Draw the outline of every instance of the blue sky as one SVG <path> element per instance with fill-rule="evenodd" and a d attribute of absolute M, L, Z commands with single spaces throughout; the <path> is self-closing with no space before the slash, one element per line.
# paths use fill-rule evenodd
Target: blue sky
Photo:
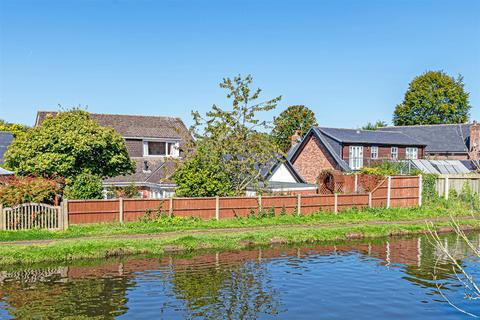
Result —
<path fill-rule="evenodd" d="M 473 119 L 480 119 L 480 1 L 407 0 L 359 1 L 336 0 L 326 1 L 144 1 L 108 0 L 46 1 L 0 0 L 0 118 L 32 125 L 37 110 L 57 110 L 59 106 L 88 106 L 89 111 L 98 113 L 143 114 L 180 116 L 190 125 L 190 110 L 208 111 L 213 103 L 225 104 L 224 92 L 217 86 L 222 78 L 239 74 L 253 74 L 256 86 L 263 88 L 265 99 L 280 95 L 284 97 L 276 111 L 263 115 L 263 119 L 269 119 L 291 104 L 305 104 L 315 112 L 319 123 L 326 126 L 357 127 L 378 119 L 390 121 L 394 106 L 401 102 L 409 82 L 424 71 L 441 69 L 452 75 L 462 74 L 470 97 Z"/>

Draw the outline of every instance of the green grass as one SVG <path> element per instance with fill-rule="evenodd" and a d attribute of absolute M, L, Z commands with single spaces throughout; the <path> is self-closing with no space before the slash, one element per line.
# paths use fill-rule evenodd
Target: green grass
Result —
<path fill-rule="evenodd" d="M 187 252 L 200 249 L 205 250 L 229 250 L 240 249 L 250 246 L 270 245 L 273 237 L 289 244 L 312 243 L 327 241 L 343 241 L 353 234 L 367 238 L 382 237 L 401 234 L 424 233 L 428 229 L 426 223 L 416 223 L 407 225 L 394 224 L 382 225 L 373 225 L 359 224 L 354 226 L 342 227 L 314 228 L 308 229 L 291 227 L 260 231 L 248 231 L 232 233 L 226 233 L 180 236 L 172 236 L 161 238 L 135 239 L 85 239 L 77 241 L 63 241 L 39 245 L 13 245 L 0 247 L 0 265 L 29 264 L 44 262 L 64 262 L 82 259 L 95 259 L 115 256 L 139 254 L 156 255 L 164 254 L 168 247 Z M 459 224 L 466 225 L 479 226 L 477 221 L 460 221 Z M 435 227 L 446 226 L 448 222 L 435 223 Z"/>
<path fill-rule="evenodd" d="M 362 210 L 347 210 L 337 214 L 322 212 L 303 216 L 291 215 L 284 215 L 272 217 L 252 218 L 239 218 L 216 221 L 217 220 L 204 220 L 189 218 L 162 218 L 148 222 L 112 223 L 81 225 L 71 225 L 69 229 L 65 231 L 32 230 L 22 231 L 0 231 L 0 241 L 11 241 L 93 237 L 135 234 L 150 234 L 199 229 L 240 228 L 246 228 L 268 226 L 339 224 L 354 224 L 372 221 L 403 221 L 421 219 L 447 217 L 451 215 L 460 217 L 471 215 L 473 211 L 468 205 L 454 201 L 438 201 L 434 204 L 426 205 L 420 208 L 396 208 L 388 209 L 382 208 Z"/>

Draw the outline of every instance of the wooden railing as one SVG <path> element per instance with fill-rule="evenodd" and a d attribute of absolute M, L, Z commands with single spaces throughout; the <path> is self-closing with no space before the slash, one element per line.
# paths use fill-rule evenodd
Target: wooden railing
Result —
<path fill-rule="evenodd" d="M 39 229 L 58 230 L 65 230 L 68 226 L 68 216 L 64 205 L 59 206 L 55 206 L 39 203 L 27 203 L 16 206 L 3 208 L 0 204 L 0 230 L 6 230 L 10 231 L 19 230 Z"/>

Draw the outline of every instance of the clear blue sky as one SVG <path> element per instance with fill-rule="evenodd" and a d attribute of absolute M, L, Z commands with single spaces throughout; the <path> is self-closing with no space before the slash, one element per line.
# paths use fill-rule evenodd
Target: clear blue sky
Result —
<path fill-rule="evenodd" d="M 407 0 L 359 1 L 336 0 L 324 1 L 140 1 L 119 0 L 115 1 L 46 1 L 0 0 L 0 119 L 32 125 L 37 109 L 58 110 L 58 106 L 88 106 L 89 111 L 98 113 L 143 114 L 180 116 L 190 125 L 190 110 L 207 111 L 213 103 L 225 103 L 224 92 L 217 86 L 223 77 L 251 73 L 256 85 L 264 89 L 264 99 L 280 95 L 284 97 L 277 110 L 263 117 L 269 119 L 291 104 L 304 104 L 313 109 L 321 126 L 357 127 L 378 119 L 390 121 L 394 106 L 402 101 L 403 95 L 413 77 L 427 70 L 443 70 L 452 75 L 462 74 L 473 105 L 472 118 L 480 119 L 480 1 Z"/>

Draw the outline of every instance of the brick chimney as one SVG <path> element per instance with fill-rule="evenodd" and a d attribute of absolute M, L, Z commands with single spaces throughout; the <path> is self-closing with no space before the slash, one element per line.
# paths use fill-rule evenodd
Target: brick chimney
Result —
<path fill-rule="evenodd" d="M 473 122 L 470 127 L 470 139 L 469 154 L 469 158 L 473 160 L 479 160 L 480 158 L 480 125 L 477 121 L 473 121 Z"/>
<path fill-rule="evenodd" d="M 300 130 L 295 130 L 294 134 L 291 137 L 291 146 L 293 146 L 297 144 L 301 139 L 300 132 L 301 134 Z"/>

